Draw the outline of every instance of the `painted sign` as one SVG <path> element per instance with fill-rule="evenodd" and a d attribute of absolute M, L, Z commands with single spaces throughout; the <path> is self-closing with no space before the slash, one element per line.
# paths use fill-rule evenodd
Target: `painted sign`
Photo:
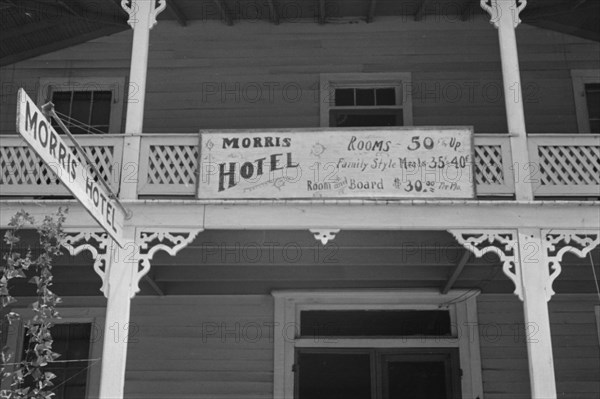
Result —
<path fill-rule="evenodd" d="M 198 184 L 198 199 L 313 198 L 437 198 L 444 199 L 475 198 L 472 149 L 472 128 L 412 128 L 380 128 L 295 131 L 229 132 L 209 132 L 201 134 L 200 163 L 200 178 Z"/>
<path fill-rule="evenodd" d="M 120 246 L 124 246 L 123 229 L 125 214 L 121 208 L 101 184 L 97 183 L 91 173 L 79 160 L 68 145 L 55 130 L 23 89 L 18 91 L 17 131 L 22 135 L 29 145 L 41 158 L 75 197 L 87 210 L 90 214 Z"/>

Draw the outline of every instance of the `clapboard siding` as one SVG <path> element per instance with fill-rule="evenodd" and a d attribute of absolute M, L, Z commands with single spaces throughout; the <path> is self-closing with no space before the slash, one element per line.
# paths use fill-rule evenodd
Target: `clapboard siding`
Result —
<path fill-rule="evenodd" d="M 522 304 L 515 295 L 495 295 L 487 294 L 478 296 L 478 313 L 480 328 L 480 341 L 485 399 L 525 399 L 530 397 L 529 375 Z M 573 399 L 598 399 L 600 392 L 600 358 L 594 310 L 597 298 L 592 295 L 555 295 L 549 304 L 554 361 L 558 398 Z"/>
<path fill-rule="evenodd" d="M 129 343 L 125 390 L 125 397 L 129 399 L 232 398 L 271 398 L 273 379 L 273 304 L 270 296 L 177 296 L 160 298 L 140 297 L 132 301 L 131 320 L 138 329 L 133 342 Z"/>
<path fill-rule="evenodd" d="M 555 365 L 557 385 L 557 393 L 559 398 L 588 399 L 596 399 L 600 397 L 600 351 L 594 309 L 594 305 L 598 305 L 598 298 L 592 295 L 557 295 L 549 304 L 553 346 L 555 355 Z"/>
<path fill-rule="evenodd" d="M 522 304 L 515 295 L 483 295 L 478 296 L 478 320 L 480 327 L 480 340 L 484 397 L 488 399 L 529 399 L 530 395 L 527 354 L 526 346 L 521 333 L 524 324 Z"/>
<path fill-rule="evenodd" d="M 125 389 L 125 399 L 181 399 L 200 398 L 237 399 L 272 398 L 273 380 L 273 303 L 270 295 L 218 295 L 214 296 L 196 296 L 136 297 L 132 303 Z M 515 295 L 483 294 L 478 297 L 478 312 L 484 397 L 488 399 L 530 399 L 529 373 L 526 345 L 523 333 L 523 317 L 522 304 Z M 594 295 L 555 295 L 549 304 L 558 398 L 571 399 L 598 399 L 600 391 L 600 360 L 593 306 L 598 303 Z M 105 299 L 98 297 L 67 298 L 63 307 L 105 307 Z M 33 302 L 34 298 L 20 298 L 20 306 Z"/>
<path fill-rule="evenodd" d="M 200 129 L 231 128 L 315 127 L 319 125 L 319 74 L 349 72 L 412 72 L 414 125 L 473 125 L 476 132 L 504 132 L 506 128 L 497 32 L 483 15 L 467 22 L 432 17 L 418 22 L 402 17 L 380 17 L 373 23 L 347 23 L 318 25 L 311 21 L 299 21 L 274 25 L 264 21 L 238 22 L 231 28 L 218 21 L 191 21 L 184 29 L 172 21 L 161 21 L 151 32 L 148 79 L 144 131 L 151 133 L 178 132 L 196 132 Z M 597 68 L 600 61 L 600 44 L 554 32 L 522 25 L 517 29 L 527 126 L 529 132 L 577 132 L 570 71 L 574 68 Z M 0 133 L 14 133 L 16 89 L 24 86 L 35 98 L 39 77 L 128 77 L 132 32 L 127 31 L 0 68 L 2 95 Z"/>

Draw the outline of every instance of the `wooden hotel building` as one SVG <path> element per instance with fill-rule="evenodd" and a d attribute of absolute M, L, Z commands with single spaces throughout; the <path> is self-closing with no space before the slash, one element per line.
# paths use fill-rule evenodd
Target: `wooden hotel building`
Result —
<path fill-rule="evenodd" d="M 55 328 L 55 347 L 64 354 L 57 369 L 56 398 L 204 399 L 557 399 L 599 399 L 600 391 L 599 197 L 600 184 L 600 4 L 594 0 L 115 0 L 1 0 L 0 227 L 6 229 L 12 214 L 23 208 L 39 219 L 60 207 L 68 207 L 66 254 L 55 262 L 54 291 L 64 299 Z M 273 180 L 265 194 L 206 194 L 201 163 L 211 138 L 234 135 L 268 156 L 272 147 L 286 154 L 285 136 L 297 147 L 319 139 L 311 155 L 351 149 L 342 137 L 377 135 L 424 146 L 426 133 L 465 137 L 472 172 L 470 196 L 405 194 L 377 195 L 379 180 L 364 182 L 368 195 L 322 195 L 329 183 L 310 183 L 304 195 L 284 195 L 295 186 Z M 39 107 L 50 100 L 129 215 L 122 226 L 125 245 L 119 248 L 16 131 L 17 93 L 22 88 Z M 20 353 L 24 339 L 23 325 L 3 325 L 2 340 Z M 19 300 L 12 309 L 26 316 L 33 289 L 24 281 L 11 288 Z M 301 162 L 292 151 L 290 157 L 269 158 L 270 168 L 279 160 L 289 167 Z M 240 174 L 257 175 L 266 162 L 243 165 Z M 24 240 L 35 246 L 33 233 Z"/>

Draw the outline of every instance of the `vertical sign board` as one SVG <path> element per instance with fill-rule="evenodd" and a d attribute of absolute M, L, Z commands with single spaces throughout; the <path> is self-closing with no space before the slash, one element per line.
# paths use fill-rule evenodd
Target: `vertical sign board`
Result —
<path fill-rule="evenodd" d="M 296 131 L 269 131 L 238 133 L 232 132 L 209 132 L 201 134 L 200 163 L 200 178 L 198 184 L 198 199 L 276 198 L 371 198 L 404 199 L 470 199 L 475 197 L 473 165 L 473 133 L 471 128 L 435 128 L 405 127 L 401 128 L 374 128 Z"/>
<path fill-rule="evenodd" d="M 119 205 L 112 199 L 101 184 L 95 182 L 93 177 L 85 166 L 81 164 L 73 152 L 51 125 L 24 90 L 20 89 L 18 93 L 17 126 L 17 131 L 22 135 L 29 145 L 58 177 L 67 188 L 92 216 L 121 247 L 125 244 L 123 233 L 125 214 Z"/>

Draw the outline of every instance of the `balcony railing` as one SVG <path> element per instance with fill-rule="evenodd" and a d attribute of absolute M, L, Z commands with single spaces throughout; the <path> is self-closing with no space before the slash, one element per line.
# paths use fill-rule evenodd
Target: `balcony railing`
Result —
<path fill-rule="evenodd" d="M 600 135 L 556 134 L 529 135 L 528 142 L 530 164 L 524 168 L 513 164 L 508 136 L 500 134 L 476 134 L 474 142 L 475 173 L 477 197 L 514 196 L 514 171 L 522 174 L 518 177 L 532 183 L 536 197 L 600 197 Z M 102 176 L 117 193 L 122 173 L 126 179 L 138 179 L 138 195 L 145 197 L 183 196 L 194 197 L 196 189 L 198 155 L 198 134 L 150 134 L 142 136 L 139 165 L 121 165 L 123 144 L 123 135 L 80 136 L 78 141 L 96 164 Z M 46 166 L 19 136 L 0 136 L 0 196 L 65 196 L 69 194 L 56 177 L 51 167 Z"/>

